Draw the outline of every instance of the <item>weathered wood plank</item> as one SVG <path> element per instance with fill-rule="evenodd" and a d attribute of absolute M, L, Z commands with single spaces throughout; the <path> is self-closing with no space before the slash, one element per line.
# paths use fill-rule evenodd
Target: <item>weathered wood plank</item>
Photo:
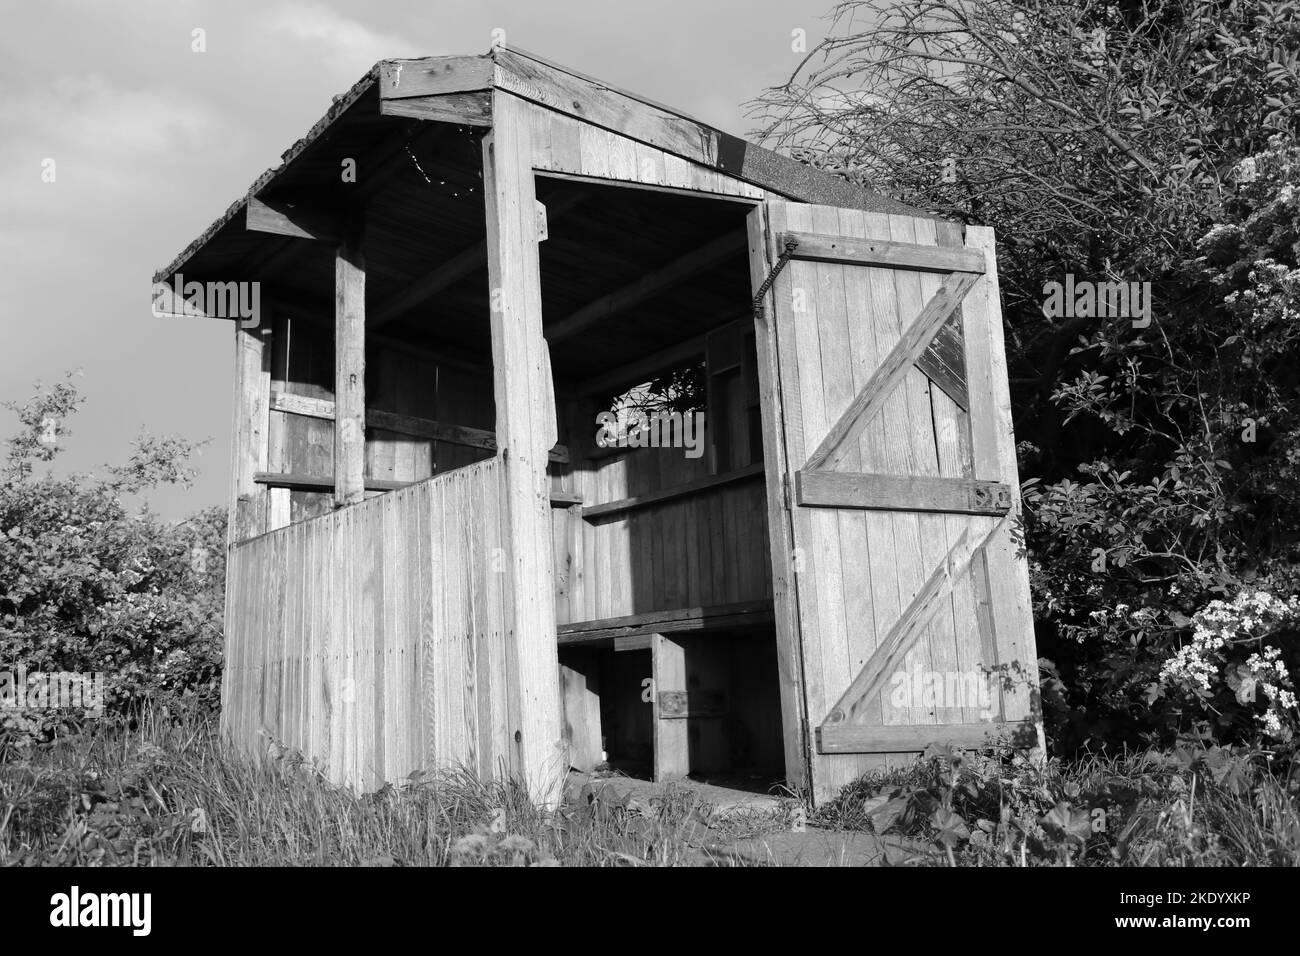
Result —
<path fill-rule="evenodd" d="M 335 422 L 334 445 L 335 505 L 339 506 L 359 502 L 364 496 L 365 438 L 365 268 L 359 231 L 354 230 L 337 248 L 335 258 Z"/>
<path fill-rule="evenodd" d="M 659 782 L 683 778 L 691 771 L 690 758 L 689 725 L 685 720 L 667 720 L 663 705 L 664 694 L 685 693 L 687 686 L 685 648 L 665 634 L 654 634 L 652 638 L 651 657 L 652 661 L 653 769 L 654 781 Z"/>
<path fill-rule="evenodd" d="M 773 289 L 754 320 L 761 408 L 763 415 L 762 443 L 765 468 L 765 499 L 776 637 L 777 663 L 786 779 L 792 787 L 808 786 L 808 742 L 804 733 L 803 662 L 800 646 L 797 596 L 795 584 L 795 559 L 790 516 L 785 503 L 785 477 L 788 466 L 784 436 L 786 410 L 782 403 Z M 751 287 L 756 292 L 763 283 L 770 267 L 767 207 L 762 205 L 747 216 Z"/>
<path fill-rule="evenodd" d="M 963 531 L 942 561 L 937 566 L 887 635 L 883 637 L 872 656 L 827 715 L 823 723 L 853 722 L 892 673 L 900 667 L 909 650 L 924 633 L 929 623 L 951 594 L 955 581 L 968 573 L 973 555 L 982 549 L 1003 523 L 998 521 L 977 539 L 969 528 Z"/>
<path fill-rule="evenodd" d="M 380 103 L 380 115 L 399 117 L 435 122 L 450 123 L 479 127 L 488 127 L 492 126 L 491 103 L 491 93 L 478 92 L 450 93 L 393 99 L 382 99 Z"/>
<path fill-rule="evenodd" d="M 847 444 L 858 436 L 862 428 L 883 405 L 884 400 L 901 382 L 920 354 L 952 312 L 958 306 L 977 277 L 969 273 L 949 278 L 922 309 L 920 313 L 884 360 L 875 374 L 831 428 L 806 463 L 806 469 L 835 468 L 847 453 Z"/>
<path fill-rule="evenodd" d="M 557 420 L 548 348 L 543 331 L 530 124 L 526 105 L 498 90 L 493 101 L 495 125 L 483 142 L 489 281 L 494 306 L 491 316 L 498 444 L 502 470 L 505 531 L 504 552 L 509 572 L 506 627 L 513 635 L 511 646 L 519 704 L 514 733 L 519 772 L 536 802 L 547 807 L 557 801 L 565 750 L 560 735 L 554 590 L 546 452 L 557 442 Z"/>
<path fill-rule="evenodd" d="M 967 245 L 983 254 L 987 263 L 984 283 L 968 299 L 965 308 L 967 361 L 971 386 L 971 434 L 976 476 L 1002 481 L 1012 489 L 1012 509 L 1006 524 L 985 550 L 987 592 L 1000 670 L 1006 719 L 1013 720 L 1031 719 L 1038 723 L 1040 747 L 1042 743 L 1041 718 L 1037 710 L 1038 675 L 1029 584 L 1027 556 L 1014 531 L 1022 518 L 996 263 L 996 242 L 992 228 L 971 226 L 967 230 Z"/>
<path fill-rule="evenodd" d="M 492 59 L 486 56 L 445 56 L 435 57 L 385 60 L 379 64 L 378 81 L 377 85 L 381 98 L 388 100 L 491 89 L 493 84 L 494 66 Z"/>
<path fill-rule="evenodd" d="M 969 479 L 803 470 L 795 473 L 795 495 L 797 504 L 808 507 L 951 513 L 1001 516 L 1010 509 L 1011 489 L 1001 482 Z"/>
<path fill-rule="evenodd" d="M 235 325 L 235 355 L 234 415 L 232 448 L 231 499 L 227 536 L 228 546 L 266 531 L 267 513 L 267 497 L 265 489 L 254 483 L 254 473 L 266 470 L 268 451 L 270 374 L 271 350 L 268 346 L 268 326 L 247 329 Z"/>
<path fill-rule="evenodd" d="M 981 723 L 929 724 L 886 726 L 831 725 L 819 727 L 816 732 L 817 748 L 823 754 L 879 753 L 912 753 L 924 751 L 930 744 L 955 746 L 970 749 L 1023 744 L 1024 730 L 1017 725 L 998 722 Z"/>
<path fill-rule="evenodd" d="M 799 259 L 849 265 L 872 266 L 981 274 L 985 272 L 985 264 L 982 256 L 970 251 L 902 241 L 882 240 L 858 240 L 849 237 L 791 230 L 778 235 L 778 244 L 783 246 L 788 239 L 798 242 L 793 258 Z"/>

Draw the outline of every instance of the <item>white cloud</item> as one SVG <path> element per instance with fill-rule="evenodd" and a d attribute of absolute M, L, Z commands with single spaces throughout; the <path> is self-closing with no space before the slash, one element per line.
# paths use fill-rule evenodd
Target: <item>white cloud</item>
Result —
<path fill-rule="evenodd" d="M 416 49 L 409 40 L 399 35 L 376 31 L 319 3 L 292 0 L 272 6 L 260 23 L 271 39 L 284 39 L 309 48 L 309 62 L 328 63 L 334 69 L 340 69 L 356 77 L 380 59 L 429 55 L 431 51 Z M 285 51 L 291 54 L 301 51 Z"/>

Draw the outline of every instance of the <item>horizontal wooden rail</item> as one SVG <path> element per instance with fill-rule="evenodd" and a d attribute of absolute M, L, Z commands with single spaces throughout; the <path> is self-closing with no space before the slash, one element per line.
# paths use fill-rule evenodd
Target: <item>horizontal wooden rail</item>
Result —
<path fill-rule="evenodd" d="M 663 503 L 680 497 L 689 496 L 716 488 L 764 475 L 764 467 L 761 462 L 728 473 L 678 485 L 658 491 L 584 507 L 583 518 L 589 520 L 598 517 L 605 517 Z"/>
<path fill-rule="evenodd" d="M 308 475 L 297 473 L 257 472 L 254 476 L 255 483 L 273 487 L 315 491 L 332 491 L 334 486 L 332 476 Z M 397 481 L 364 477 L 364 488 L 368 491 L 393 491 L 419 483 L 418 481 Z M 550 497 L 551 507 L 566 508 L 582 504 L 581 496 L 563 492 L 551 492 Z M 452 469 L 431 477 L 436 478 L 456 470 Z M 425 481 L 432 479 L 419 479 Z"/>
<path fill-rule="evenodd" d="M 816 731 L 817 752 L 824 754 L 849 753 L 898 753 L 923 751 L 931 744 L 950 744 L 969 749 L 998 746 L 1032 746 L 1037 739 L 1036 732 L 1031 729 L 1029 733 L 1032 740 L 1026 745 L 1020 740 L 1022 733 L 1019 725 L 1000 722 L 987 723 L 873 726 L 845 724 L 819 727 Z"/>
<path fill-rule="evenodd" d="M 803 470 L 795 474 L 795 500 L 798 505 L 810 507 L 951 513 L 998 516 L 1006 514 L 1011 508 L 1011 489 L 1005 483 L 973 479 L 815 471 Z"/>
<path fill-rule="evenodd" d="M 791 231 L 778 234 L 776 247 L 783 248 L 787 240 L 796 240 L 797 246 L 792 258 L 825 262 L 945 272 L 963 272 L 981 274 L 985 273 L 985 263 L 982 251 L 870 239 L 862 239 Z"/>
<path fill-rule="evenodd" d="M 323 476 L 294 473 L 258 472 L 254 474 L 254 483 L 271 487 L 313 491 L 332 491 L 334 487 L 334 480 L 332 476 Z M 401 489 L 415 482 L 389 480 L 364 477 L 364 489 L 368 491 L 389 491 Z"/>
<path fill-rule="evenodd" d="M 614 618 L 580 622 L 559 626 L 556 637 L 560 645 L 580 644 L 607 641 L 647 634 L 731 628 L 774 621 L 772 600 L 647 612 Z"/>
<path fill-rule="evenodd" d="M 490 431 L 467 426 L 453 425 L 422 418 L 367 408 L 365 415 L 368 426 L 410 436 L 495 451 L 497 446 L 495 435 Z M 334 421 L 334 405 L 332 401 L 282 392 L 272 392 L 269 410 L 329 421 Z M 568 464 L 569 455 L 566 447 L 558 444 L 549 452 L 549 461 Z"/>

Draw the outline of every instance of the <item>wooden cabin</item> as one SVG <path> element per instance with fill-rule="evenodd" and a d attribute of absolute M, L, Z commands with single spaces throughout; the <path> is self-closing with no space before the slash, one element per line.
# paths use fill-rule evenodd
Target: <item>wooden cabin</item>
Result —
<path fill-rule="evenodd" d="M 537 799 L 551 800 L 565 771 L 608 764 L 631 774 L 782 781 L 825 798 L 865 771 L 911 757 L 931 743 L 1035 745 L 1036 663 L 1027 574 L 1015 530 L 1020 510 L 992 230 L 946 222 L 520 50 L 495 49 L 490 55 L 381 61 L 154 282 L 257 282 L 260 315 L 235 325 L 235 385 L 222 728 L 236 744 L 257 750 L 272 741 L 316 759 L 334 780 L 367 789 L 452 766 L 525 779 Z M 635 447 L 645 429 L 614 430 L 626 444 L 602 442 L 601 413 L 672 400 L 704 428 L 691 448 L 686 418 L 656 447 Z M 972 675 L 993 697 L 970 694 Z"/>

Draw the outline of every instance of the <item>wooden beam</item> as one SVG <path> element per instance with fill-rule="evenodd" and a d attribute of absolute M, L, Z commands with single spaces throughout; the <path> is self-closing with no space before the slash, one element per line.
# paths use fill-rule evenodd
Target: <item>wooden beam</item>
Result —
<path fill-rule="evenodd" d="M 905 376 L 908 371 L 954 310 L 959 307 L 968 290 L 979 277 L 972 273 L 954 273 L 947 278 L 883 361 L 866 385 L 836 422 L 805 464 L 807 470 L 834 469 L 849 452 L 853 442 Z"/>
<path fill-rule="evenodd" d="M 494 50 L 496 88 L 541 105 L 786 196 L 803 201 L 866 210 L 924 216 L 923 212 L 888 197 L 722 132 L 675 111 L 548 61 L 518 48 Z"/>
<path fill-rule="evenodd" d="M 876 266 L 895 269 L 906 268 L 932 271 L 983 274 L 985 269 L 984 257 L 978 251 L 875 239 L 858 239 L 836 235 L 824 235 L 790 230 L 778 235 L 778 245 L 782 247 L 789 240 L 797 240 L 797 247 L 793 255 L 795 259 L 864 266 Z"/>
<path fill-rule="evenodd" d="M 663 193 L 684 197 L 707 198 L 711 200 L 736 203 L 751 208 L 760 204 L 764 200 L 753 196 L 719 192 L 704 188 L 690 188 L 683 186 L 671 186 L 603 176 L 539 169 L 535 174 L 540 178 L 561 180 L 570 182 Z"/>
<path fill-rule="evenodd" d="M 320 491 L 331 491 L 335 486 L 334 477 L 285 472 L 257 472 L 253 479 L 256 483 L 272 488 Z M 416 482 L 381 479 L 366 477 L 364 481 L 364 490 L 369 491 L 392 491 L 407 487 Z"/>
<path fill-rule="evenodd" d="M 541 285 L 529 110 L 524 103 L 498 93 L 493 98 L 494 127 L 482 141 L 498 458 L 501 465 L 503 540 L 507 573 L 505 631 L 511 644 L 507 652 L 511 671 L 509 712 L 514 749 L 509 770 L 522 778 L 534 803 L 547 808 L 558 802 L 563 774 L 567 770 L 557 687 L 557 657 L 552 525 L 549 501 L 548 451 L 557 441 L 557 419 L 548 348 L 543 334 Z"/>
<path fill-rule="evenodd" d="M 558 641 L 562 645 L 607 641 L 616 638 L 661 632 L 666 633 L 740 627 L 771 622 L 772 618 L 772 602 L 767 600 L 733 604 L 673 609 L 561 625 L 558 629 Z"/>
<path fill-rule="evenodd" d="M 680 343 L 670 346 L 620 367 L 578 384 L 574 395 L 580 397 L 610 397 L 620 389 L 639 384 L 666 370 L 682 366 L 693 359 L 703 359 L 705 352 L 705 335 L 698 335 Z"/>
<path fill-rule="evenodd" d="M 290 489 L 324 491 L 331 491 L 335 484 L 333 476 L 325 476 L 280 472 L 256 472 L 253 481 L 270 489 Z M 433 480 L 448 472 L 440 472 L 436 475 L 417 481 L 400 481 L 368 477 L 364 478 L 365 490 L 370 491 L 388 491 L 399 490 L 424 481 Z M 556 493 L 549 499 L 553 508 L 568 508 L 574 505 L 573 496 Z"/>
<path fill-rule="evenodd" d="M 1002 482 L 957 478 L 815 471 L 802 470 L 795 474 L 795 501 L 800 506 L 897 511 L 931 512 L 999 516 L 1007 514 L 1011 503 L 1011 489 Z"/>
<path fill-rule="evenodd" d="M 438 57 L 395 59 L 382 61 L 379 65 L 378 87 L 381 98 L 385 100 L 484 90 L 489 90 L 493 87 L 494 65 L 489 56 L 444 56 Z"/>
<path fill-rule="evenodd" d="M 491 93 L 485 92 L 452 93 L 395 99 L 383 99 L 380 103 L 380 115 L 410 118 L 430 122 L 450 123 L 480 127 L 492 126 L 491 107 Z"/>
<path fill-rule="evenodd" d="M 765 498 L 774 611 L 775 644 L 785 768 L 787 784 L 794 788 L 808 788 L 812 782 L 803 649 L 798 603 L 798 593 L 792 515 L 787 496 L 786 477 L 790 470 L 785 439 L 785 408 L 782 400 L 775 321 L 775 286 L 770 287 L 754 320 L 756 354 L 763 425 L 762 432 L 763 461 L 766 469 Z M 757 293 L 766 280 L 775 257 L 770 247 L 769 224 L 770 206 L 766 203 L 747 214 L 751 290 Z M 799 421 L 798 408 L 794 409 L 794 420 Z"/>
<path fill-rule="evenodd" d="M 297 238 L 317 240 L 337 244 L 340 240 L 340 233 L 336 219 L 325 211 L 303 203 L 291 204 L 280 201 L 250 197 L 247 204 L 245 225 L 247 230 Z"/>
<path fill-rule="evenodd" d="M 373 409 L 366 409 L 365 413 L 367 426 L 406 435 L 488 450 L 496 451 L 496 435 L 490 431 Z M 329 421 L 335 420 L 335 403 L 330 400 L 279 392 L 271 396 L 271 410 Z M 568 448 L 557 443 L 549 452 L 548 460 L 566 465 L 569 460 Z"/>
<path fill-rule="evenodd" d="M 584 507 L 583 518 L 587 520 L 618 514 L 663 503 L 683 497 L 695 495 L 724 486 L 763 476 L 764 468 L 763 463 L 756 463 L 731 472 L 684 483 L 661 490 Z M 624 449 L 633 452 L 637 449 Z"/>
<path fill-rule="evenodd" d="M 881 726 L 849 725 L 830 725 L 816 728 L 817 751 L 824 754 L 847 753 L 896 753 L 923 752 L 930 744 L 955 746 L 968 749 L 1002 746 L 1026 746 L 1024 726 L 1000 722 L 985 723 Z"/>
<path fill-rule="evenodd" d="M 970 569 L 972 559 L 1006 522 L 992 521 L 984 534 L 977 537 L 970 526 L 963 530 L 945 557 L 934 570 L 895 623 L 881 640 L 865 665 L 825 718 L 823 724 L 853 723 L 864 714 L 868 703 L 903 662 L 906 655 L 951 593 L 955 585 Z"/>
<path fill-rule="evenodd" d="M 388 323 L 472 273 L 484 267 L 487 261 L 487 244 L 485 239 L 468 247 L 444 262 L 403 291 L 392 296 L 377 306 L 371 324 L 372 328 Z M 552 223 L 577 207 L 589 197 L 587 193 L 575 191 L 554 200 L 548 208 L 548 217 Z"/>
<path fill-rule="evenodd" d="M 546 339 L 555 343 L 579 334 L 594 325 L 651 298 L 729 258 L 738 257 L 746 247 L 746 236 L 742 230 L 726 234 L 682 256 L 625 286 L 594 301 L 546 327 Z"/>
<path fill-rule="evenodd" d="M 964 303 L 966 354 L 971 396 L 970 419 L 975 476 L 1002 481 L 1011 489 L 1012 507 L 1008 520 L 984 549 L 981 586 L 987 591 L 998 666 L 1003 669 L 1003 716 L 1009 720 L 1032 719 L 1036 725 L 1041 752 L 1044 741 L 1037 699 L 1039 687 L 1027 555 L 1013 533 L 1013 526 L 1021 512 L 1021 505 L 997 273 L 995 236 L 992 228 L 971 226 L 967 228 L 966 243 L 986 256 L 985 278 Z"/>
<path fill-rule="evenodd" d="M 335 430 L 334 441 L 335 505 L 342 506 L 364 500 L 365 434 L 365 270 L 359 227 L 354 225 L 345 240 L 337 247 L 335 259 Z"/>

